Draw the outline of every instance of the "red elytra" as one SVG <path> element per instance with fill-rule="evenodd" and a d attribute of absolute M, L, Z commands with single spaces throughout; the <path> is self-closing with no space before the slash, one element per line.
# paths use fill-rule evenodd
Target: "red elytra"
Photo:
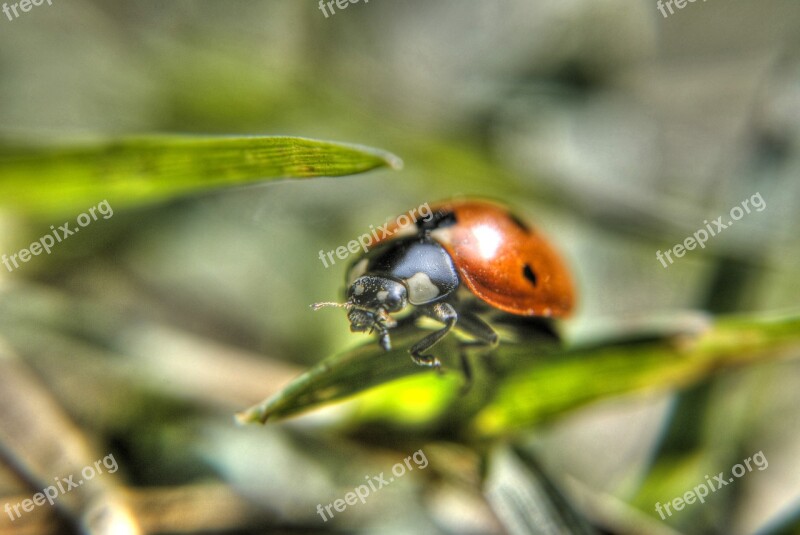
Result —
<path fill-rule="evenodd" d="M 477 199 L 438 202 L 430 207 L 435 216 L 434 222 L 447 219 L 451 213 L 455 220 L 449 224 L 433 224 L 430 235 L 449 253 L 463 282 L 474 295 L 494 307 L 514 315 L 565 318 L 574 310 L 575 294 L 570 275 L 561 257 L 540 232 L 526 224 L 506 208 L 493 202 Z M 407 235 L 417 231 L 417 225 L 412 222 L 401 226 L 394 222 L 387 227 L 387 237 L 372 243 L 371 248 L 402 235 Z"/>

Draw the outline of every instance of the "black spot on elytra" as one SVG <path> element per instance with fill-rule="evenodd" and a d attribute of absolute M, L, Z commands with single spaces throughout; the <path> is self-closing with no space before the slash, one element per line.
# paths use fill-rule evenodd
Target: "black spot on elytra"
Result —
<path fill-rule="evenodd" d="M 513 223 L 526 233 L 530 233 L 531 229 L 526 223 L 513 213 L 510 213 L 509 216 Z"/>
<path fill-rule="evenodd" d="M 537 285 L 537 276 L 528 264 L 524 265 L 523 273 L 524 277 L 531 282 L 534 287 Z"/>

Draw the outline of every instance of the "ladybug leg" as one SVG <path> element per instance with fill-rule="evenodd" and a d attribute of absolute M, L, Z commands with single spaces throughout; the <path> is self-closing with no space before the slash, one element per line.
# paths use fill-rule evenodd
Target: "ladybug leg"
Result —
<path fill-rule="evenodd" d="M 445 327 L 428 335 L 411 347 L 410 351 L 411 357 L 418 365 L 433 367 L 439 369 L 441 365 L 439 359 L 431 355 L 423 355 L 422 352 L 427 351 L 449 333 L 455 325 L 458 318 L 456 310 L 449 303 L 441 302 L 424 309 L 424 314 L 446 325 Z"/>
<path fill-rule="evenodd" d="M 462 346 L 462 348 L 459 352 L 460 363 L 464 374 L 465 381 L 460 389 L 460 393 L 463 395 L 467 393 L 470 390 L 473 383 L 473 379 L 472 368 L 468 358 L 465 351 Z"/>
<path fill-rule="evenodd" d="M 485 321 L 477 315 L 469 311 L 460 311 L 458 328 L 476 339 L 471 342 L 462 342 L 462 347 L 479 346 L 488 346 L 489 350 L 493 349 L 499 342 L 499 337 L 492 327 Z"/>
<path fill-rule="evenodd" d="M 461 342 L 459 356 L 462 369 L 464 375 L 465 381 L 461 388 L 461 394 L 464 395 L 470 390 L 473 380 L 472 368 L 467 353 L 467 348 L 474 347 L 488 347 L 489 351 L 495 347 L 499 342 L 499 338 L 497 334 L 490 325 L 477 315 L 470 311 L 466 310 L 460 310 L 459 316 L 458 328 L 476 339 L 470 342 Z"/>
<path fill-rule="evenodd" d="M 379 334 L 379 344 L 381 348 L 385 351 L 391 351 L 391 341 L 389 335 L 388 330 L 382 330 Z"/>

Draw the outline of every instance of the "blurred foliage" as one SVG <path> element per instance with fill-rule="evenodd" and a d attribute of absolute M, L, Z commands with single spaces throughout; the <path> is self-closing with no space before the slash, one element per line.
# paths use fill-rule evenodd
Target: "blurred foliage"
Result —
<path fill-rule="evenodd" d="M 11 522 L 0 513 L 0 533 L 65 533 L 111 518 L 150 533 L 546 533 L 573 529 L 618 534 L 800 533 L 800 414 L 796 308 L 800 298 L 800 209 L 799 6 L 795 0 L 690 3 L 666 19 L 649 3 L 536 0 L 359 2 L 326 19 L 314 3 L 187 0 L 122 3 L 104 0 L 37 6 L 14 21 L 0 20 L 0 253 L 13 254 L 56 224 L 107 198 L 115 215 L 11 272 L 0 267 L 0 371 L 3 399 L 0 424 L 0 494 L 11 504 L 113 451 L 121 471 L 95 479 L 98 485 Z M 466 194 L 506 201 L 549 235 L 568 260 L 580 290 L 579 314 L 561 326 L 563 345 L 519 325 L 504 325 L 504 342 L 494 359 L 471 355 L 476 381 L 465 395 L 453 337 L 440 346 L 447 369 L 441 377 L 413 364 L 403 349 L 428 327 L 399 332 L 391 354 L 349 332 L 344 314 L 312 314 L 307 305 L 341 293 L 346 262 L 324 267 L 317 252 L 331 250 L 415 205 Z M 325 523 L 315 511 L 418 449 L 431 463 Z M 761 449 L 771 464 L 663 521 L 654 508 Z M 766 206 L 666 268 L 654 258 L 755 193 L 762 193 Z M 268 426 L 236 426 L 231 414 L 267 396 Z M 398 160 L 382 151 L 285 135 L 385 146 L 406 160 L 403 174 L 387 172 Z M 315 159 L 314 181 L 272 180 L 312 172 L 297 149 Z"/>

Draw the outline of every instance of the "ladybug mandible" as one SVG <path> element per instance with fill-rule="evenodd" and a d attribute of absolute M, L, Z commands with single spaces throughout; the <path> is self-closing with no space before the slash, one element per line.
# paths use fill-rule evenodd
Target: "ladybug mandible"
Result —
<path fill-rule="evenodd" d="M 391 315 L 411 309 L 410 318 L 428 316 L 445 326 L 424 337 L 410 348 L 411 359 L 419 365 L 440 368 L 440 359 L 424 353 L 456 327 L 474 338 L 476 343 L 491 348 L 498 343 L 498 335 L 476 312 L 475 299 L 504 312 L 519 316 L 559 318 L 569 315 L 574 305 L 574 291 L 567 269 L 559 256 L 542 235 L 500 205 L 483 200 L 462 200 L 440 203 L 431 207 L 432 217 L 404 225 L 394 224 L 388 227 L 387 237 L 370 244 L 369 251 L 352 264 L 347 273 L 346 301 L 342 303 L 323 302 L 312 305 L 315 310 L 325 306 L 339 306 L 347 309 L 351 332 L 377 331 L 381 348 L 388 351 L 391 347 L 389 332 L 398 323 Z"/>

